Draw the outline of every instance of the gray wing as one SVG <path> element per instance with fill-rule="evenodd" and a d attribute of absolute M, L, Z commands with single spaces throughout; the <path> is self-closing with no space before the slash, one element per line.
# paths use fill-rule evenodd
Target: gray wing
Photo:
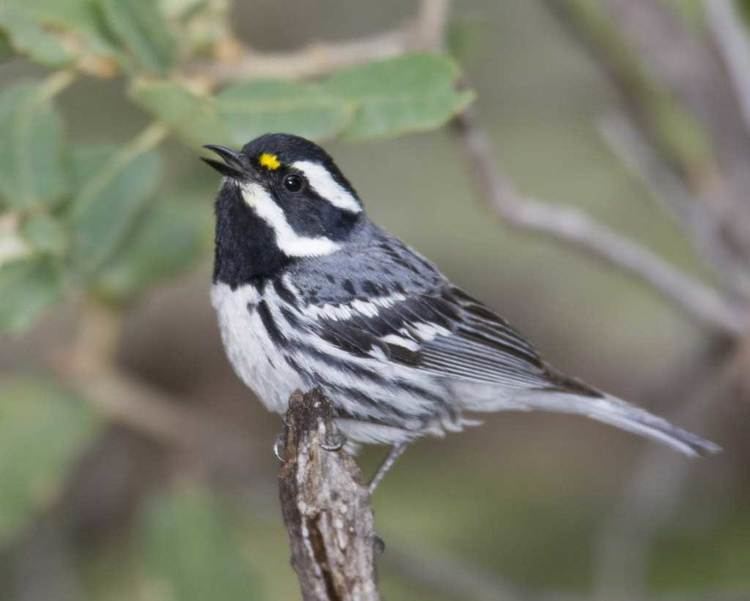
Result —
<path fill-rule="evenodd" d="M 544 362 L 534 348 L 503 319 L 485 306 L 448 282 L 430 263 L 403 245 L 390 244 L 370 250 L 369 261 L 360 256 L 332 264 L 318 263 L 319 273 L 307 282 L 302 277 L 298 289 L 307 304 L 300 310 L 308 315 L 306 322 L 318 336 L 352 357 L 377 359 L 409 367 L 424 374 L 451 381 L 465 408 L 475 411 L 492 411 L 504 409 L 537 409 L 582 415 L 662 442 L 688 455 L 718 451 L 716 445 L 624 401 L 602 393 L 575 379 L 558 373 Z M 469 396 L 479 388 L 497 390 L 490 397 L 479 396 L 468 404 L 459 387 Z"/>
<path fill-rule="evenodd" d="M 504 320 L 482 304 L 449 283 L 431 263 L 395 239 L 390 238 L 374 243 L 370 242 L 365 252 L 353 252 L 345 257 L 338 253 L 335 261 L 319 260 L 293 276 L 294 284 L 308 305 L 309 322 L 319 336 L 342 350 L 359 357 L 374 357 L 398 363 L 440 377 L 519 387 L 540 387 L 555 386 L 555 376 L 543 362 L 533 347 Z M 568 383 L 560 378 L 559 385 Z"/>
<path fill-rule="evenodd" d="M 545 377 L 545 369 L 536 351 L 503 320 L 457 289 L 447 286 L 430 292 L 405 296 L 397 294 L 351 304 L 350 319 L 320 319 L 319 335 L 344 350 L 359 356 L 376 356 L 442 377 L 497 384 L 533 385 L 542 383 Z"/>

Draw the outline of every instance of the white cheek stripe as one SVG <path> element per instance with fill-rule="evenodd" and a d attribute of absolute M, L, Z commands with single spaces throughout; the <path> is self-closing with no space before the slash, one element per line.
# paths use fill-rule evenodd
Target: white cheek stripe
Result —
<path fill-rule="evenodd" d="M 355 213 L 361 212 L 362 208 L 355 198 L 348 191 L 335 181 L 329 172 L 320 164 L 308 161 L 297 161 L 291 166 L 303 172 L 312 187 L 318 195 L 340 209 Z"/>
<path fill-rule="evenodd" d="M 279 248 L 288 256 L 303 257 L 328 255 L 339 250 L 340 246 L 328 238 L 322 237 L 306 237 L 298 235 L 289 224 L 283 211 L 264 188 L 258 184 L 252 183 L 245 183 L 240 186 L 244 202 L 253 209 L 259 217 L 265 221 L 273 230 L 276 236 L 276 242 Z"/>

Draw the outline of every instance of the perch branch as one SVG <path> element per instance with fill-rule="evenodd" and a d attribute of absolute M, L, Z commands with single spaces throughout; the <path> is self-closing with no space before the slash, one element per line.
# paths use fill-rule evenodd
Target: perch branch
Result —
<path fill-rule="evenodd" d="M 649 250 L 595 221 L 580 211 L 565 207 L 554 206 L 521 196 L 515 189 L 511 181 L 500 172 L 495 163 L 491 141 L 485 131 L 478 126 L 471 111 L 465 111 L 453 121 L 474 181 L 487 203 L 502 220 L 512 227 L 541 234 L 596 258 L 646 283 L 665 298 L 701 323 L 732 337 L 741 336 L 747 327 L 744 314 L 716 291 L 682 272 Z"/>
<path fill-rule="evenodd" d="M 289 536 L 292 553 L 292 564 L 298 575 L 304 601 L 377 601 L 379 597 L 375 576 L 374 558 L 376 541 L 373 516 L 367 487 L 362 485 L 360 472 L 353 458 L 342 449 L 337 451 L 327 450 L 336 434 L 331 403 L 317 389 L 304 394 L 296 391 L 290 399 L 284 429 L 284 460 L 279 477 L 279 488 L 282 511 Z"/>

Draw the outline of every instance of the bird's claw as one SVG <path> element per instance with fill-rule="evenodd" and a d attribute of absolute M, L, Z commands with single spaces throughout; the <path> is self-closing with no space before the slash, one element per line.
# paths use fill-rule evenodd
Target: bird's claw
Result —
<path fill-rule="evenodd" d="M 333 452 L 341 450 L 346 443 L 346 437 L 340 432 L 335 427 L 330 431 L 326 430 L 323 440 L 321 440 L 320 445 L 324 450 Z"/>
<path fill-rule="evenodd" d="M 285 440 L 284 439 L 284 435 L 285 434 L 281 433 L 277 435 L 273 445 L 273 453 L 279 462 L 285 462 L 285 457 L 283 453 Z"/>

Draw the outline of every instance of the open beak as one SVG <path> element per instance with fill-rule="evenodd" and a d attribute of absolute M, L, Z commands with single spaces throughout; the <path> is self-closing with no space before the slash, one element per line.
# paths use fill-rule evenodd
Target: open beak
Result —
<path fill-rule="evenodd" d="M 201 157 L 203 161 L 223 175 L 235 179 L 240 179 L 246 171 L 243 161 L 242 156 L 239 152 L 224 146 L 207 144 L 203 147 L 217 154 L 223 161 Z"/>

